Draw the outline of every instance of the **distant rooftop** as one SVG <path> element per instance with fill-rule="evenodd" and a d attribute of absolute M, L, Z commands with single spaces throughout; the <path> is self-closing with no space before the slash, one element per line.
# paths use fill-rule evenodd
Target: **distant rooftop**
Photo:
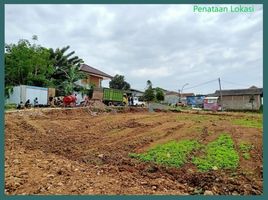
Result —
<path fill-rule="evenodd" d="M 81 71 L 94 75 L 100 76 L 104 78 L 110 79 L 114 78 L 112 76 L 105 73 L 101 71 L 86 64 L 82 64 L 80 68 L 80 72 Z"/>
<path fill-rule="evenodd" d="M 262 95 L 263 93 L 263 88 L 258 88 L 255 86 L 251 86 L 250 88 L 246 89 L 239 89 L 223 90 L 221 91 L 223 96 L 230 96 L 247 95 Z M 220 91 L 218 90 L 216 90 L 214 94 L 214 95 L 218 96 L 220 95 Z"/>
<path fill-rule="evenodd" d="M 145 93 L 143 91 L 131 88 L 130 90 L 129 88 L 129 91 L 136 92 Z"/>
<path fill-rule="evenodd" d="M 177 92 L 173 91 L 168 91 L 164 94 L 167 95 L 175 95 L 181 97 L 194 96 L 194 93 L 181 93 L 181 94 Z"/>

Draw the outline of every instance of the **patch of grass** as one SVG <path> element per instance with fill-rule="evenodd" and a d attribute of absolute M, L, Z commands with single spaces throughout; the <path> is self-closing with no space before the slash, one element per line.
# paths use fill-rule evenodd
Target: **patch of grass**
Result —
<path fill-rule="evenodd" d="M 178 107 L 169 107 L 169 109 L 167 110 L 174 112 L 181 112 L 182 109 Z"/>
<path fill-rule="evenodd" d="M 10 104 L 5 104 L 5 110 L 9 110 L 16 109 L 17 105 L 18 104 L 12 103 Z"/>
<path fill-rule="evenodd" d="M 199 144 L 197 141 L 193 140 L 183 140 L 183 141 L 176 142 L 178 141 L 172 141 L 168 143 L 161 145 L 156 146 L 156 147 L 151 149 L 147 152 L 142 154 L 129 154 L 130 157 L 136 158 L 146 162 L 153 162 L 158 164 L 170 166 L 175 167 L 179 167 L 183 165 L 187 160 L 187 156 L 195 149 L 199 149 Z"/>
<path fill-rule="evenodd" d="M 244 127 L 257 128 L 262 128 L 263 126 L 263 121 L 260 119 L 252 120 L 247 118 L 245 119 L 236 119 L 232 121 L 234 123 L 232 124 L 239 125 Z"/>
<path fill-rule="evenodd" d="M 219 116 L 213 115 L 209 115 L 195 114 L 191 114 L 185 115 L 181 114 L 176 117 L 177 119 L 177 121 L 186 121 L 201 122 L 205 122 L 211 120 L 219 120 Z"/>
<path fill-rule="evenodd" d="M 193 163 L 197 166 L 200 171 L 207 171 L 213 169 L 236 169 L 239 163 L 239 156 L 237 152 L 234 147 L 234 143 L 230 135 L 226 134 L 221 134 L 218 139 L 208 144 L 204 150 L 205 154 L 204 156 L 193 158 Z"/>
<path fill-rule="evenodd" d="M 249 152 L 253 147 L 253 145 L 243 142 L 239 144 L 239 149 L 242 153 L 243 158 L 247 160 L 251 159 L 250 158 L 250 154 Z"/>

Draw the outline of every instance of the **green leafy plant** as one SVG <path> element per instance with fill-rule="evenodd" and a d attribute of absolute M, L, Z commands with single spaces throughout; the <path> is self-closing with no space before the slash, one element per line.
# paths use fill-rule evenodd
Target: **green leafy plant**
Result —
<path fill-rule="evenodd" d="M 243 158 L 247 160 L 251 159 L 250 158 L 250 154 L 248 153 L 243 153 Z"/>
<path fill-rule="evenodd" d="M 178 141 L 172 141 L 168 143 L 161 145 L 156 146 L 156 147 L 149 150 L 148 152 L 140 154 L 135 154 L 133 153 L 129 154 L 130 157 L 139 159 L 142 161 L 149 162 L 153 162 L 158 164 L 170 166 L 175 167 L 179 167 L 183 165 L 187 160 L 188 155 L 195 149 L 199 149 L 199 144 L 197 141 L 193 140 L 183 140 L 183 141 L 176 142 Z"/>
<path fill-rule="evenodd" d="M 134 153 L 130 153 L 129 156 L 146 162 L 155 162 L 153 163 L 174 167 L 180 167 L 187 162 L 191 162 L 197 166 L 200 171 L 205 171 L 221 169 L 236 169 L 239 164 L 239 156 L 238 152 L 234 149 L 234 143 L 230 135 L 223 133 L 214 141 L 205 146 L 205 145 L 199 143 L 195 140 L 183 140 L 178 142 L 176 141 L 172 141 L 166 144 L 158 145 L 147 152 L 139 154 Z M 190 156 L 193 151 L 201 153 L 201 156 L 191 157 Z M 249 154 L 248 155 L 246 151 L 243 157 L 248 158 Z"/>
<path fill-rule="evenodd" d="M 206 155 L 199 157 L 195 157 L 192 162 L 197 166 L 200 171 L 207 171 L 213 169 L 236 169 L 239 163 L 239 156 L 236 150 L 235 150 L 233 141 L 230 136 L 230 135 L 225 134 L 221 134 L 218 139 L 212 142 L 207 145 L 204 151 Z"/>
<path fill-rule="evenodd" d="M 249 151 L 254 147 L 250 144 L 245 142 L 241 142 L 239 145 L 239 149 L 242 153 L 243 158 L 247 160 L 251 159 L 250 158 L 250 154 Z"/>

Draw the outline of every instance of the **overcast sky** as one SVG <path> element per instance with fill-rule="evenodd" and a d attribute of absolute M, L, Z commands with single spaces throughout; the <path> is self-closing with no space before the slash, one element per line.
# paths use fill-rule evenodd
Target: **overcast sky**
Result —
<path fill-rule="evenodd" d="M 72 50 L 89 65 L 111 75 L 120 74 L 125 76 L 126 81 L 130 83 L 132 88 L 144 90 L 148 78 L 152 81 L 154 87 L 161 87 L 168 90 L 179 91 L 186 83 L 190 84 L 184 87 L 183 92 L 206 93 L 213 93 L 219 86 L 217 81 L 211 81 L 221 77 L 223 89 L 240 88 L 246 88 L 252 85 L 262 87 L 263 81 L 263 9 L 261 5 L 255 5 L 255 12 L 251 13 L 193 13 L 193 5 L 5 5 L 5 43 L 17 43 L 19 39 L 31 39 L 33 35 L 38 35 L 38 43 L 46 47 L 58 48 L 70 45 Z M 107 86 L 109 81 L 104 81 L 102 85 Z M 208 84 L 198 85 L 211 80 Z"/>

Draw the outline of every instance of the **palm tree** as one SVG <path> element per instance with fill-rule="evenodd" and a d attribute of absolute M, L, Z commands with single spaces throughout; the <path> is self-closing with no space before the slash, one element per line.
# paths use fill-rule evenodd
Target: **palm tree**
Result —
<path fill-rule="evenodd" d="M 78 70 L 80 69 L 75 66 L 71 66 L 67 71 L 62 69 L 60 69 L 63 73 L 66 78 L 59 86 L 63 90 L 64 94 L 65 95 L 69 95 L 73 93 L 75 86 L 75 82 L 79 80 L 84 78 L 84 74 Z"/>
<path fill-rule="evenodd" d="M 56 50 L 50 49 L 50 59 L 52 60 L 54 68 L 54 72 L 51 78 L 59 92 L 64 94 L 65 95 L 69 94 L 73 92 L 75 86 L 74 82 L 75 82 L 80 79 L 84 78 L 85 75 L 81 72 L 79 70 L 80 66 L 83 62 L 84 61 L 77 56 L 72 56 L 76 53 L 73 51 L 67 54 L 67 50 L 69 50 L 70 46 L 67 46 L 60 49 L 58 47 Z"/>

